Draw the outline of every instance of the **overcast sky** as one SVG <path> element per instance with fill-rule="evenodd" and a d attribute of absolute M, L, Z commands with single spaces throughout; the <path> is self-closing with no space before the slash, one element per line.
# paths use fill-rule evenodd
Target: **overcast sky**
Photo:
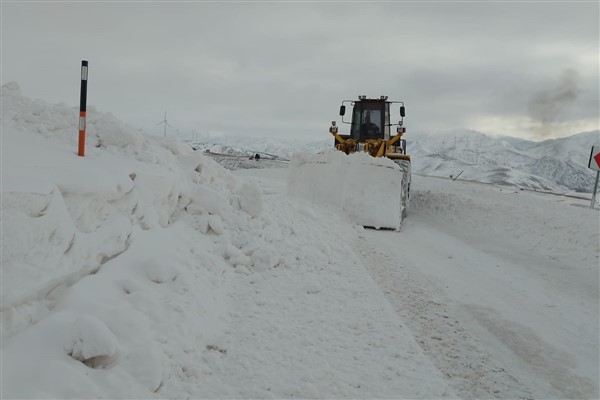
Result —
<path fill-rule="evenodd" d="M 253 2 L 2 2 L 2 83 L 17 81 L 24 95 L 54 103 L 79 104 L 80 64 L 83 59 L 89 60 L 88 104 L 149 133 L 163 133 L 159 123 L 166 109 L 168 122 L 183 136 L 190 136 L 193 130 L 202 135 L 296 137 L 308 140 L 327 138 L 330 121 L 337 119 L 341 100 L 384 95 L 406 103 L 406 138 L 424 132 L 465 127 L 496 135 L 504 134 L 531 139 L 559 137 L 599 128 L 599 2 Z"/>

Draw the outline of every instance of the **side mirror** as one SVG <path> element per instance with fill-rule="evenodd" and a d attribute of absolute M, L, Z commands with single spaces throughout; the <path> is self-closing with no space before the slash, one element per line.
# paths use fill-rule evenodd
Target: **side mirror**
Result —
<path fill-rule="evenodd" d="M 400 113 L 401 117 L 405 117 L 405 108 L 406 107 L 402 106 L 400 108 Z"/>
<path fill-rule="evenodd" d="M 340 116 L 344 116 L 345 114 L 345 106 L 343 105 L 341 105 L 339 113 Z"/>

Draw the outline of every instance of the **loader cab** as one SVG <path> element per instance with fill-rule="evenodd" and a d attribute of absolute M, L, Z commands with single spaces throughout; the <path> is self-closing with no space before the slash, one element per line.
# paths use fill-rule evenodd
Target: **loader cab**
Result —
<path fill-rule="evenodd" d="M 335 121 L 333 121 L 328 131 L 334 136 L 333 147 L 348 154 L 360 151 L 364 151 L 375 157 L 386 157 L 396 160 L 406 160 L 410 163 L 410 158 L 406 151 L 406 140 L 402 138 L 407 129 L 403 126 L 405 114 L 404 101 L 387 101 L 388 96 L 380 96 L 380 98 L 368 98 L 364 95 L 359 95 L 357 100 L 343 100 L 338 114 L 342 117 L 342 123 L 350 125 L 350 131 L 347 135 L 339 132 Z M 392 104 L 400 104 L 400 120 L 395 124 L 390 123 L 390 109 Z M 352 104 L 351 120 L 343 120 L 346 113 L 346 104 Z M 392 134 L 391 126 L 396 126 L 396 132 Z"/>
<path fill-rule="evenodd" d="M 364 99 L 354 103 L 350 134 L 351 138 L 360 142 L 363 142 L 370 139 L 380 139 L 389 140 L 390 136 L 389 127 L 389 103 L 382 99 Z"/>

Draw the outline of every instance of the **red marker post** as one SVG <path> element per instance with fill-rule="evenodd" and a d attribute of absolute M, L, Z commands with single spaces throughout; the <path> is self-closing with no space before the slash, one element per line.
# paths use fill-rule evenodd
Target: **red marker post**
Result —
<path fill-rule="evenodd" d="M 81 80 L 80 103 L 79 130 L 78 152 L 78 156 L 84 157 L 85 147 L 85 139 L 86 117 L 87 88 L 88 70 L 88 61 L 82 59 L 81 74 Z"/>

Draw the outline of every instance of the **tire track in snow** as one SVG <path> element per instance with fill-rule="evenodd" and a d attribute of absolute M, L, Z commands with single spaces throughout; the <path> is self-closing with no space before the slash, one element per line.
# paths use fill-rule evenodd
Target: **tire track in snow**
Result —
<path fill-rule="evenodd" d="M 416 341 L 436 366 L 448 380 L 449 384 L 461 398 L 467 399 L 484 398 L 498 398 L 531 399 L 535 398 L 532 392 L 512 375 L 486 351 L 482 347 L 481 343 L 470 333 L 458 315 L 453 315 L 453 310 L 436 299 L 428 284 L 411 273 L 376 244 L 382 240 L 367 240 L 359 243 L 357 248 L 367 270 L 373 279 L 379 286 L 394 309 L 403 319 L 408 327 L 413 332 Z M 368 231 L 365 235 L 370 239 L 379 235 L 396 235 L 391 232 Z"/>

